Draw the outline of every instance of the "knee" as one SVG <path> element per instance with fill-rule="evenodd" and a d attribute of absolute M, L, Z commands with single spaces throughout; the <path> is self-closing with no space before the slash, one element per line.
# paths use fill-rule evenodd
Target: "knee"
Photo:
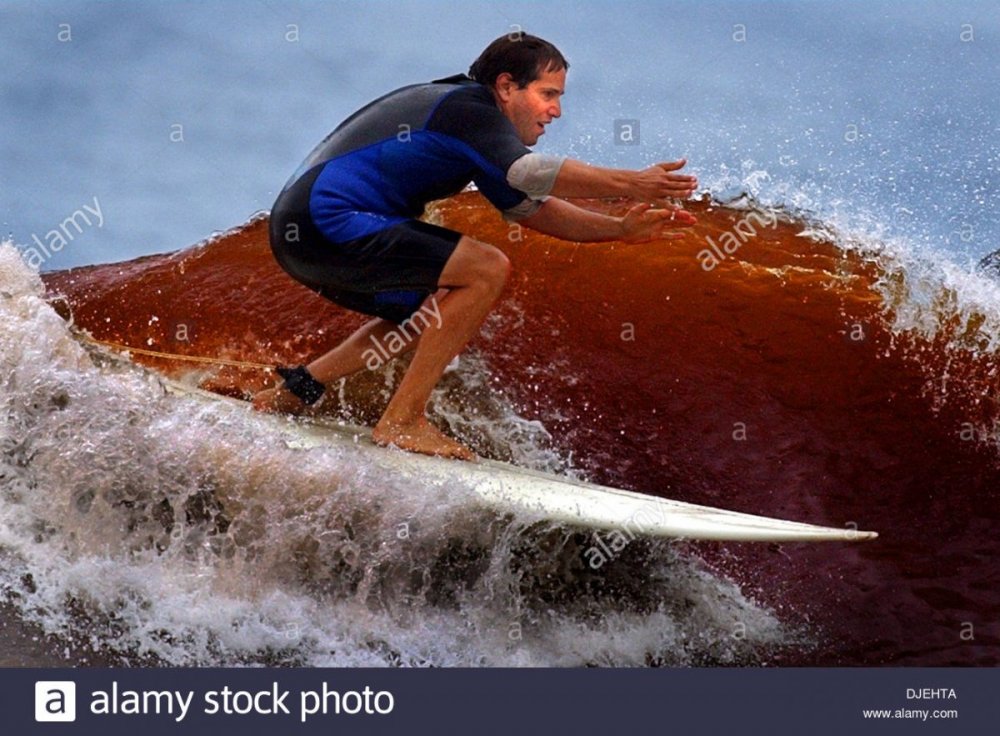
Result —
<path fill-rule="evenodd" d="M 500 250 L 492 246 L 487 246 L 482 260 L 483 274 L 483 281 L 498 292 L 503 288 L 510 276 L 512 268 L 509 258 Z"/>
<path fill-rule="evenodd" d="M 495 246 L 464 237 L 458 248 L 446 265 L 439 282 L 443 286 L 450 288 L 467 287 L 486 292 L 491 292 L 494 297 L 500 294 L 511 272 L 511 263 L 505 254 Z"/>

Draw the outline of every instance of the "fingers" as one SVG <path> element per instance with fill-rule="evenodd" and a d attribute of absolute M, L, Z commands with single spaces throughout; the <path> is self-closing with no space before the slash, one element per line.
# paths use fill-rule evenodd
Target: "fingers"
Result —
<path fill-rule="evenodd" d="M 690 226 L 698 223 L 698 219 L 692 214 L 684 210 L 678 210 L 675 219 L 679 226 Z"/>
<path fill-rule="evenodd" d="M 650 203 L 641 203 L 633 206 L 628 210 L 625 216 L 626 224 L 626 235 L 624 239 L 628 242 L 647 242 L 653 240 L 673 240 L 681 238 L 683 234 L 669 232 L 681 228 L 691 227 L 697 223 L 697 218 L 682 208 L 671 205 L 655 208 Z"/>
<path fill-rule="evenodd" d="M 664 162 L 658 163 L 655 165 L 666 171 L 674 171 L 684 167 L 687 163 L 686 159 L 682 159 L 677 161 L 671 162 Z"/>
<path fill-rule="evenodd" d="M 696 217 L 685 211 L 681 210 L 676 213 L 674 218 L 663 221 L 660 226 L 658 236 L 659 239 L 672 240 L 677 240 L 685 237 L 685 233 L 681 232 L 673 232 L 678 229 L 690 227 L 697 223 Z"/>
<path fill-rule="evenodd" d="M 668 173 L 664 186 L 676 196 L 683 198 L 691 195 L 696 189 L 698 184 L 697 177 L 693 175 Z M 684 167 L 687 162 L 685 158 L 674 162 L 664 162 L 654 165 L 665 172 L 671 172 L 676 171 Z"/>
<path fill-rule="evenodd" d="M 666 198 L 674 197 L 675 198 L 685 198 L 693 194 L 697 186 L 697 180 L 692 177 L 685 177 L 681 179 L 674 179 L 664 182 L 662 186 L 662 196 Z"/>
<path fill-rule="evenodd" d="M 670 222 L 675 227 L 682 227 L 697 224 L 697 218 L 691 213 L 681 208 L 671 204 L 669 204 L 655 211 L 657 216 Z"/>
<path fill-rule="evenodd" d="M 635 217 L 639 217 L 649 210 L 654 206 L 652 203 L 642 202 L 630 207 L 627 211 L 625 216 L 626 218 Z"/>
<path fill-rule="evenodd" d="M 634 196 L 638 198 L 646 198 L 654 201 L 669 198 L 682 199 L 690 197 L 695 191 L 698 185 L 697 177 L 693 175 L 672 173 L 684 167 L 687 162 L 685 158 L 678 161 L 657 163 L 642 171 L 636 185 Z"/>
<path fill-rule="evenodd" d="M 684 233 L 672 233 L 671 230 L 690 227 L 697 224 L 697 218 L 689 212 L 679 208 L 669 208 L 671 209 L 656 210 L 647 213 L 646 218 L 651 219 L 652 233 L 655 238 L 672 240 L 684 237 Z"/>

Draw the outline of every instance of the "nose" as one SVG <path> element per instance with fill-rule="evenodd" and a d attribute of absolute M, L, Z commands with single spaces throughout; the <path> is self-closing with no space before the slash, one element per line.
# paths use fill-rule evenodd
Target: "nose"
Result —
<path fill-rule="evenodd" d="M 561 104 L 560 100 L 556 99 L 554 103 L 550 106 L 549 113 L 550 117 L 555 118 L 561 117 Z"/>

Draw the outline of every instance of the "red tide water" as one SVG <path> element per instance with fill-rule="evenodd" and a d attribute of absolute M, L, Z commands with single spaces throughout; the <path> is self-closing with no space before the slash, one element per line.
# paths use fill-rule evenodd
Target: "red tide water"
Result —
<path fill-rule="evenodd" d="M 682 240 L 640 244 L 573 244 L 510 226 L 474 192 L 434 206 L 439 222 L 504 249 L 515 271 L 494 318 L 472 345 L 486 357 L 494 381 L 512 398 L 521 416 L 539 419 L 594 481 L 692 502 L 825 525 L 878 530 L 874 543 L 805 545 L 699 544 L 694 549 L 786 622 L 807 626 L 818 646 L 783 655 L 778 664 L 827 665 L 996 665 L 1000 660 L 1000 503 L 1000 473 L 995 449 L 997 356 L 968 345 L 956 320 L 930 339 L 890 331 L 892 313 L 874 284 L 892 278 L 874 258 L 800 235 L 805 224 L 788 219 L 746 228 L 747 212 L 704 201 L 686 205 L 700 220 Z M 75 323 L 99 339 L 153 351 L 273 364 L 306 362 L 332 347 L 365 320 L 320 298 L 282 272 L 270 254 L 264 217 L 203 244 L 170 254 L 45 274 L 48 291 L 68 301 Z M 246 396 L 275 379 L 263 369 L 214 369 L 204 387 Z M 207 366 L 135 353 L 135 360 L 172 375 Z M 621 209 L 621 204 L 588 203 L 594 208 Z"/>

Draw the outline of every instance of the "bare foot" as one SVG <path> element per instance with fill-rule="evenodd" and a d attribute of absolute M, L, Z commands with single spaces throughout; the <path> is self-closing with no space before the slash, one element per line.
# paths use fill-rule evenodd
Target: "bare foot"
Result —
<path fill-rule="evenodd" d="M 373 430 L 372 438 L 375 443 L 382 446 L 393 445 L 407 451 L 472 461 L 477 457 L 468 447 L 446 436 L 424 418 L 420 418 L 416 423 L 404 426 L 387 423 L 383 418 Z"/>
<path fill-rule="evenodd" d="M 307 408 L 303 401 L 294 394 L 281 387 L 275 387 L 263 390 L 255 394 L 252 400 L 253 408 L 259 411 L 270 413 L 284 413 L 297 415 L 304 414 Z"/>

